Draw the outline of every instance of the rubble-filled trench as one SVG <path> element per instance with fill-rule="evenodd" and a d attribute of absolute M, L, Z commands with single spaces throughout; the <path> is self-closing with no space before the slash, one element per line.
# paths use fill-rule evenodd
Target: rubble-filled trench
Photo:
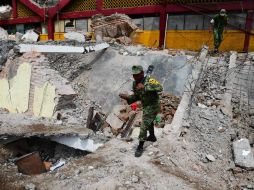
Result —
<path fill-rule="evenodd" d="M 244 138 L 248 139 L 253 151 L 253 130 L 251 126 L 252 117 L 251 113 L 252 87 L 250 82 L 246 92 L 238 89 L 241 77 L 235 82 L 231 82 L 240 75 L 243 67 L 250 67 L 253 62 L 253 55 L 230 53 L 212 56 L 205 51 L 199 54 L 192 52 L 148 49 L 142 46 L 126 46 L 114 43 L 107 49 L 85 54 L 70 54 L 50 53 L 46 54 L 30 53 L 20 54 L 17 46 L 14 42 L 3 41 L 4 53 L 8 61 L 2 71 L 12 65 L 24 60 L 32 65 L 31 85 L 28 104 L 28 111 L 24 113 L 9 113 L 7 109 L 1 109 L 0 119 L 1 133 L 1 144 L 5 144 L 1 149 L 1 172 L 0 181 L 2 189 L 133 189 L 254 189 L 252 166 L 244 166 L 234 162 L 235 157 L 232 143 Z M 145 153 L 139 158 L 134 158 L 134 153 L 137 143 L 142 114 L 142 108 L 138 107 L 135 111 L 119 98 L 118 94 L 125 91 L 131 93 L 132 82 L 131 67 L 140 63 L 146 70 L 150 64 L 155 66 L 153 77 L 162 83 L 164 90 L 160 97 L 162 106 L 161 125 L 155 127 L 155 131 L 158 141 L 154 143 L 145 142 Z M 16 159 L 34 151 L 39 153 L 43 162 L 55 165 L 64 160 L 63 165 L 53 171 L 45 172 L 39 175 L 27 175 L 20 173 L 16 163 Z M 45 81 L 54 86 L 57 92 L 54 100 L 56 105 L 50 118 L 44 116 L 49 108 L 41 105 L 39 114 L 34 117 L 35 109 L 30 100 L 36 91 L 37 85 L 42 86 Z M 38 42 L 43 45 L 88 46 L 88 44 L 73 42 Z M 13 78 L 17 72 L 17 66 L 10 69 Z M 230 63 L 236 54 L 236 65 L 231 68 Z M 50 97 L 49 89 L 47 85 L 43 91 Z M 40 74 L 41 68 L 48 69 L 48 73 Z M 68 104 L 62 104 L 63 100 L 68 100 Z M 49 101 L 43 98 L 42 104 Z M 15 109 L 19 111 L 19 103 Z M 33 75 L 33 70 L 39 76 Z M 247 76 L 246 80 L 253 80 Z M 70 86 L 74 91 L 70 92 Z"/>

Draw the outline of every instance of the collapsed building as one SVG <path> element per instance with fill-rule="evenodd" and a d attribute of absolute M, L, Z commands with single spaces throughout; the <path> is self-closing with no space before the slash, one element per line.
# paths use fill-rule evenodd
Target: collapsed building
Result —
<path fill-rule="evenodd" d="M 250 52 L 244 53 L 234 51 L 212 54 L 212 47 L 197 43 L 202 50 L 194 52 L 185 38 L 185 49 L 168 49 L 171 42 L 161 38 L 166 27 L 160 33 L 160 40 L 155 36 L 151 36 L 153 43 L 149 41 L 149 47 L 136 44 L 141 31 L 138 21 L 122 14 L 115 14 L 108 16 L 90 14 L 94 16 L 91 21 L 92 35 L 76 30 L 78 22 L 68 24 L 64 41 L 41 41 L 44 34 L 39 34 L 35 27 L 23 34 L 13 36 L 2 28 L 5 37 L 1 38 L 0 49 L 0 145 L 0 184 L 3 189 L 72 189 L 254 189 L 254 160 L 253 151 L 254 139 L 253 90 L 254 71 L 251 33 L 245 32 L 245 40 L 237 39 L 245 44 L 227 47 L 223 44 L 221 49 L 240 50 L 249 48 Z M 158 116 L 159 120 L 154 127 L 158 141 L 153 143 L 146 142 L 144 155 L 140 159 L 133 156 L 135 150 L 142 121 L 142 106 L 140 102 L 130 106 L 117 95 L 125 91 L 131 94 L 132 80 L 131 66 L 141 64 L 145 70 L 151 65 L 155 66 L 152 76 L 163 84 L 164 90 L 160 95 L 161 112 Z M 177 30 L 181 22 L 176 20 L 177 14 L 167 27 Z M 52 6 L 49 10 L 49 20 L 56 2 L 61 8 L 62 2 L 52 1 Z M 34 1 L 32 6 L 45 6 L 45 1 Z M 186 6 L 181 4 L 174 4 L 181 12 Z M 70 1 L 65 10 L 76 9 Z M 244 0 L 243 5 L 247 10 L 253 8 Z M 53 37 L 49 25 L 47 39 Z M 162 50 L 158 48 L 150 48 L 158 45 L 166 47 Z M 188 21 L 188 15 L 183 15 L 184 20 Z M 250 19 L 251 15 L 248 11 L 246 19 Z M 76 4 L 80 6 L 85 2 L 80 1 Z M 165 5 L 165 9 L 170 9 L 170 5 Z M 64 10 L 60 17 L 65 18 Z M 146 17 L 140 22 L 145 24 Z M 105 0 L 104 6 L 109 6 Z M 179 41 L 178 48 L 182 47 Z M 249 21 L 246 25 L 248 31 Z M 160 23 L 155 19 L 154 23 Z M 30 7 L 29 1 L 26 6 Z M 15 1 L 21 3 L 26 1 Z"/>

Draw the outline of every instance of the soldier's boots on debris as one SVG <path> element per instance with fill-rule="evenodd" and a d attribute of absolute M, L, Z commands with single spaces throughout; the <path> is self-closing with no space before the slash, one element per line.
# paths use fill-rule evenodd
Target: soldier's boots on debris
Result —
<path fill-rule="evenodd" d="M 151 134 L 147 137 L 146 141 L 156 142 L 157 140 L 157 139 L 154 133 L 154 127 L 153 127 L 149 130 L 149 134 Z"/>
<path fill-rule="evenodd" d="M 135 152 L 135 157 L 140 157 L 142 154 L 144 150 L 143 148 L 144 142 L 145 141 L 140 141 L 138 146 Z"/>

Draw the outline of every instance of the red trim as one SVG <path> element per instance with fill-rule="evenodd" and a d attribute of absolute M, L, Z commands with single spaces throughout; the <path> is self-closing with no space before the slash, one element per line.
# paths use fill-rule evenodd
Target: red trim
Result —
<path fill-rule="evenodd" d="M 92 17 L 94 15 L 99 13 L 98 11 L 94 10 L 92 11 L 79 12 L 75 12 L 61 13 L 59 17 L 61 19 L 79 18 Z"/>
<path fill-rule="evenodd" d="M 48 21 L 48 39 L 50 40 L 54 40 L 54 20 L 49 18 Z"/>
<path fill-rule="evenodd" d="M 19 18 L 7 20 L 0 20 L 0 25 L 8 25 L 17 24 L 32 23 L 36 23 L 44 21 L 39 17 L 37 16 L 35 17 L 23 18 Z"/>
<path fill-rule="evenodd" d="M 90 17 L 96 14 L 100 14 L 99 13 L 106 15 L 109 15 L 117 13 L 121 13 L 130 15 L 133 14 L 150 14 L 159 13 L 164 10 L 163 9 L 161 6 L 148 6 L 144 7 L 136 7 L 132 8 L 114 9 L 103 9 L 99 11 L 100 10 L 93 10 L 78 12 L 71 12 L 61 13 L 59 18 L 61 19 L 76 18 L 81 18 Z"/>
<path fill-rule="evenodd" d="M 252 29 L 253 17 L 253 10 L 249 10 L 247 14 L 246 20 L 246 24 L 245 29 L 246 27 L 245 31 L 246 30 L 245 36 L 244 47 L 243 51 L 246 52 L 247 52 L 249 48 L 250 38 L 250 34 Z"/>
<path fill-rule="evenodd" d="M 68 5 L 71 1 L 72 0 L 61 0 L 56 6 L 52 7 L 48 10 L 48 14 L 49 18 L 53 18 L 55 17 L 58 12 L 59 14 L 61 10 Z"/>
<path fill-rule="evenodd" d="M 103 0 L 97 0 L 97 4 L 96 2 L 97 6 L 96 8 L 99 12 L 100 11 L 103 9 L 103 3 L 104 5 Z"/>
<path fill-rule="evenodd" d="M 40 16 L 40 17 L 44 18 L 45 12 L 44 14 L 44 9 L 40 7 L 39 7 L 35 4 L 33 3 L 29 0 L 19 0 L 20 2 L 26 6 L 31 10 Z"/>
<path fill-rule="evenodd" d="M 17 0 L 12 0 L 12 5 L 13 15 L 12 13 L 13 18 L 17 18 Z"/>
<path fill-rule="evenodd" d="M 228 11 L 247 10 L 254 9 L 254 4 L 253 2 L 243 1 L 243 2 L 219 3 L 213 3 L 195 4 L 179 4 L 181 3 L 175 4 L 168 4 L 166 7 L 166 11 L 169 13 L 178 13 L 189 12 L 193 12 L 193 10 L 203 12 L 215 12 L 220 10 L 223 8 L 227 10 Z"/>

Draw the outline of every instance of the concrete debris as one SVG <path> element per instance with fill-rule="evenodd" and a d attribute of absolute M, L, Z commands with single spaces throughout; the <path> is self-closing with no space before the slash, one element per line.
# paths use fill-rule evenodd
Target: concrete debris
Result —
<path fill-rule="evenodd" d="M 55 166 L 50 167 L 50 170 L 51 172 L 54 171 L 59 168 L 65 165 L 66 163 L 64 160 L 60 160 L 59 162 L 54 165 Z"/>
<path fill-rule="evenodd" d="M 32 183 L 27 184 L 25 186 L 25 190 L 36 190 L 36 185 Z"/>
<path fill-rule="evenodd" d="M 209 161 L 213 162 L 217 159 L 213 158 L 215 157 L 213 156 L 209 154 L 210 155 L 206 155 L 206 157 Z"/>
<path fill-rule="evenodd" d="M 129 38 L 133 32 L 137 30 L 138 28 L 127 15 L 119 14 L 114 14 L 110 16 L 96 15 L 92 17 L 92 22 L 91 26 L 95 32 L 95 36 L 97 41 L 103 40 L 110 41 L 110 38 L 117 38 L 118 42 L 125 44 L 129 44 L 131 41 Z"/>
<path fill-rule="evenodd" d="M 56 112 L 68 106 L 73 104 L 73 99 L 75 98 L 76 94 L 70 85 L 68 85 L 68 81 L 60 76 L 57 72 L 49 68 L 49 64 L 47 60 L 43 55 L 31 53 L 25 54 L 14 62 L 8 61 L 1 75 L 0 83 L 3 89 L 0 93 L 0 108 L 4 108 L 13 113 L 22 113 L 29 112 L 29 113 L 39 117 L 56 117 Z"/>
<path fill-rule="evenodd" d="M 25 44 L 21 44 L 19 45 L 20 51 L 20 53 L 30 52 L 49 53 L 87 53 L 95 51 L 99 51 L 105 49 L 109 47 L 109 44 L 105 43 L 100 43 L 102 44 L 97 44 L 93 46 L 80 47 L 68 46 L 47 45 L 41 45 Z"/>
<path fill-rule="evenodd" d="M 76 32 L 69 32 L 64 34 L 65 39 L 69 40 L 73 40 L 79 42 L 85 42 L 86 40 L 84 34 L 83 34 Z"/>
<path fill-rule="evenodd" d="M 241 139 L 234 142 L 233 141 L 233 146 L 234 154 L 235 164 L 246 169 L 254 169 L 254 159 L 252 150 L 250 146 L 249 141 L 248 139 Z"/>
<path fill-rule="evenodd" d="M 177 109 L 179 104 L 180 104 L 180 97 L 174 95 L 169 93 L 162 93 L 160 97 L 161 106 L 162 118 L 163 116 L 162 120 L 167 123 L 171 123 L 175 113 Z"/>
<path fill-rule="evenodd" d="M 81 150 L 90 152 L 94 152 L 100 147 L 104 145 L 101 143 L 95 143 L 94 140 L 90 139 L 83 139 L 79 137 L 71 137 L 65 136 L 67 137 L 61 136 L 63 137 L 53 137 L 49 139 L 58 143 L 63 144 L 70 147 Z"/>
<path fill-rule="evenodd" d="M 25 41 L 26 42 L 37 42 L 39 38 L 39 33 L 38 35 L 35 31 L 34 33 L 34 30 L 29 30 L 22 36 L 21 40 Z"/>
<path fill-rule="evenodd" d="M 8 32 L 2 28 L 0 26 L 0 40 L 8 40 Z"/>
<path fill-rule="evenodd" d="M 12 7 L 8 5 L 6 6 L 0 6 L 0 20 L 6 20 L 10 18 L 12 14 Z"/>
<path fill-rule="evenodd" d="M 122 129 L 124 122 L 119 119 L 114 113 L 110 113 L 107 118 L 106 121 L 112 128 L 114 131 L 118 131 L 118 133 L 120 129 Z"/>

